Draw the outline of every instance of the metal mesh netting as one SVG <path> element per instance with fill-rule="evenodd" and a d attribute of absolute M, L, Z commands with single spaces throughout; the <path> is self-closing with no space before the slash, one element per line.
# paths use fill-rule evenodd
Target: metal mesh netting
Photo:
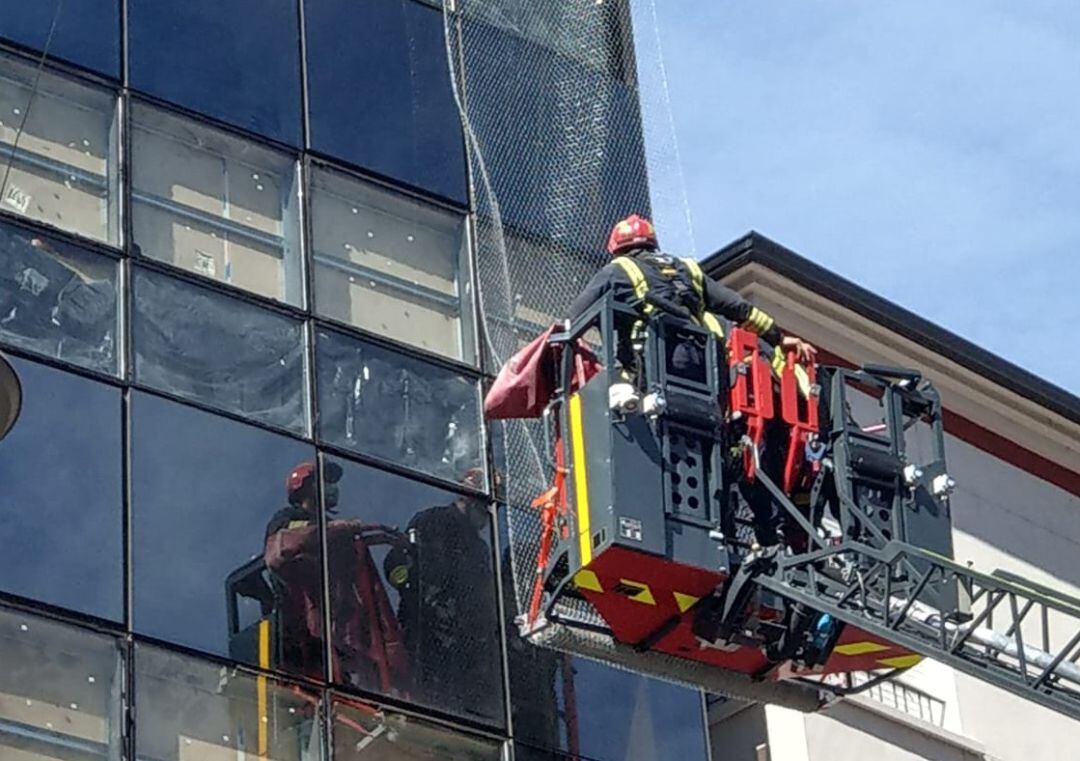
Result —
<path fill-rule="evenodd" d="M 662 225 L 654 209 L 658 184 L 649 177 L 676 178 L 676 190 L 662 199 L 674 212 L 667 242 L 678 238 L 683 256 L 694 252 L 679 235 L 690 235 L 678 175 L 668 173 L 676 164 L 656 39 L 653 0 L 550 0 L 460 0 L 445 11 L 448 51 L 469 151 L 476 225 L 474 242 L 484 345 L 492 367 L 500 368 L 518 349 L 564 315 L 566 307 L 608 257 L 603 247 L 612 224 L 632 212 L 650 216 Z M 539 536 L 539 516 L 529 503 L 551 484 L 552 467 L 539 422 L 507 421 L 496 424 L 497 458 L 506 494 L 514 582 L 519 611 L 527 602 L 534 575 Z M 643 121 L 639 70 L 660 83 L 654 90 L 659 107 L 646 109 L 654 117 Z M 648 67 L 640 65 L 642 41 L 651 50 Z M 559 612 L 592 618 L 587 609 Z"/>

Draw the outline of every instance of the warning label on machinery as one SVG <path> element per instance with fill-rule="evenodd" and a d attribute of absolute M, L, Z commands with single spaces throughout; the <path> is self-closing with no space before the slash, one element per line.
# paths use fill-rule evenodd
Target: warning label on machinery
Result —
<path fill-rule="evenodd" d="M 621 537 L 635 541 L 642 542 L 642 524 L 640 520 L 623 517 L 619 517 L 619 532 Z"/>

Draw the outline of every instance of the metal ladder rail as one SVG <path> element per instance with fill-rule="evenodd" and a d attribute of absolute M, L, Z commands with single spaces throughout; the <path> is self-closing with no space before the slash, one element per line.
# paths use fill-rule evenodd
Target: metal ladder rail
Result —
<path fill-rule="evenodd" d="M 896 541 L 879 550 L 853 541 L 796 556 L 777 557 L 773 566 L 754 580 L 762 587 L 792 601 L 799 602 L 877 636 L 1076 719 L 1080 717 L 1080 602 L 1061 594 L 966 568 L 942 556 Z M 971 614 L 960 618 L 919 601 L 956 584 L 971 602 Z"/>

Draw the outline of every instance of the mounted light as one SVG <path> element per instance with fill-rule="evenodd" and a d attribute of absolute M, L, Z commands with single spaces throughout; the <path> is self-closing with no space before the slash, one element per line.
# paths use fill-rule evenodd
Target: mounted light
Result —
<path fill-rule="evenodd" d="M 21 383 L 14 369 L 4 357 L 0 354 L 0 439 L 4 438 L 15 424 L 21 411 L 22 397 Z"/>

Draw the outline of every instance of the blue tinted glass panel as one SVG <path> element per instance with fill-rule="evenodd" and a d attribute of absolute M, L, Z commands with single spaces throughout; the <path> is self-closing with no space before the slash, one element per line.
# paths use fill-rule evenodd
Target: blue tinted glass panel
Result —
<path fill-rule="evenodd" d="M 5 3 L 0 18 L 0 37 L 43 52 L 55 16 L 56 24 L 48 52 L 49 58 L 58 58 L 114 78 L 120 78 L 120 37 L 119 0 L 34 0 L 33 2 Z"/>
<path fill-rule="evenodd" d="M 700 694 L 693 690 L 625 672 L 588 660 L 537 648 L 522 642 L 516 649 L 511 642 L 511 689 L 515 735 L 533 747 L 566 752 L 577 747 L 582 756 L 601 761 L 619 761 L 631 757 L 655 761 L 678 759 L 682 761 L 707 761 L 706 732 Z M 516 631 L 509 631 L 509 637 L 516 637 Z"/>
<path fill-rule="evenodd" d="M 322 674 L 321 599 L 321 557 L 315 513 L 285 515 L 290 508 L 286 479 L 296 466 L 313 460 L 313 449 L 293 440 L 153 396 L 135 392 L 132 398 L 132 490 L 134 625 L 139 632 L 254 665 L 276 667 L 317 677 Z M 282 527 L 291 527 L 293 533 L 278 543 L 266 540 Z M 265 621 L 270 653 L 260 654 L 259 639 Z"/>
<path fill-rule="evenodd" d="M 503 700 L 497 605 L 488 503 L 483 499 L 469 498 L 354 463 L 336 460 L 327 464 L 324 491 L 328 501 L 327 546 L 330 583 L 330 613 L 334 628 L 333 675 L 335 683 L 388 695 L 476 721 L 502 724 Z"/>
<path fill-rule="evenodd" d="M 10 358 L 22 385 L 23 401 L 22 413 L 6 438 L 0 441 L 0 483 L 4 484 L 0 518 L 0 590 L 119 622 L 123 615 L 123 513 L 121 479 L 122 458 L 120 393 L 117 389 L 38 364 Z"/>
<path fill-rule="evenodd" d="M 133 87 L 229 123 L 298 146 L 301 139 L 301 117 L 298 12 L 295 0 L 128 0 L 130 80 Z"/>
<path fill-rule="evenodd" d="M 400 181 L 462 203 L 466 200 L 466 179 L 460 123 L 450 80 L 441 10 L 411 0 L 308 0 L 305 5 L 306 18 L 311 142 L 313 148 Z"/>

